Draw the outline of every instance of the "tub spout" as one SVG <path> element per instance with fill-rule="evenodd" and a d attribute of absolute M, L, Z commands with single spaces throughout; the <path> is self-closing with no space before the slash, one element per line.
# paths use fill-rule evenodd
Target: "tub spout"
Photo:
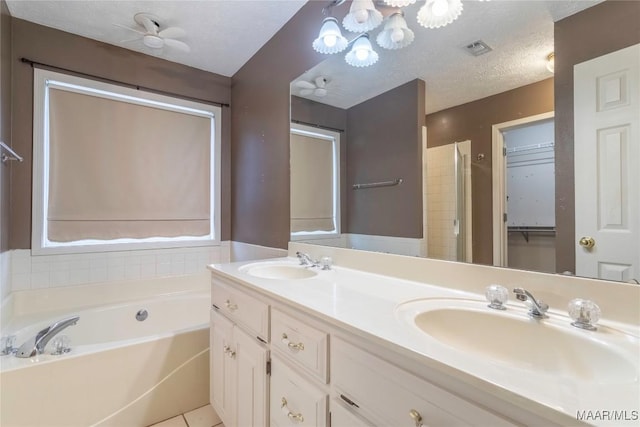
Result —
<path fill-rule="evenodd" d="M 79 321 L 79 316 L 75 316 L 61 320 L 43 329 L 19 347 L 16 353 L 16 357 L 27 358 L 43 353 L 47 344 L 53 337 L 66 328 L 75 324 Z"/>

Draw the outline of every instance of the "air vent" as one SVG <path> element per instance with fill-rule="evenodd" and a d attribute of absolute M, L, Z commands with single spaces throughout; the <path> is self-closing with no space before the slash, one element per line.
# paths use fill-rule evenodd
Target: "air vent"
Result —
<path fill-rule="evenodd" d="M 481 40 L 478 40 L 474 42 L 469 44 L 464 48 L 468 51 L 467 52 L 474 56 L 479 56 L 487 53 L 493 50 L 487 44 Z"/>

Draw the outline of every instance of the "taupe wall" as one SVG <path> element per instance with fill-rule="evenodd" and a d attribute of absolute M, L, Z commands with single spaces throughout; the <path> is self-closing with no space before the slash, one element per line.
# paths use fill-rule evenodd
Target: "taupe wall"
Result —
<path fill-rule="evenodd" d="M 347 148 L 347 185 L 343 187 L 347 193 L 348 205 L 348 232 L 358 234 L 421 238 L 423 233 L 422 220 L 423 216 L 422 193 L 422 127 L 425 123 L 424 80 L 414 80 L 346 110 L 349 141 Z M 371 189 L 352 190 L 352 185 L 358 183 L 368 183 L 394 180 L 400 178 L 404 181 L 401 185 Z"/>
<path fill-rule="evenodd" d="M 573 66 L 577 64 L 635 44 L 640 43 L 640 1 L 614 1 L 610 0 L 555 23 L 555 103 L 556 107 L 555 126 L 556 156 L 556 205 L 557 251 L 556 268 L 558 272 L 567 271 L 575 272 L 575 250 L 576 238 L 575 233 L 574 164 L 573 160 L 574 146 L 573 83 Z"/>
<path fill-rule="evenodd" d="M 347 117 L 347 110 L 331 106 L 296 96 L 291 96 L 291 120 L 305 124 L 323 127 L 340 133 L 340 180 L 343 189 L 346 188 L 347 172 L 347 152 L 348 140 Z M 340 224 L 341 232 L 347 233 L 347 191 L 341 191 L 340 197 L 341 213 Z"/>
<path fill-rule="evenodd" d="M 21 94 L 12 98 L 12 146 L 25 158 L 25 162 L 11 169 L 11 205 L 10 249 L 30 249 L 31 216 L 33 72 L 30 66 L 19 61 L 22 56 L 31 60 L 84 73 L 164 91 L 187 97 L 193 97 L 216 102 L 229 103 L 231 96 L 230 78 L 199 70 L 46 27 L 12 18 L 12 50 L 11 61 L 13 82 L 12 87 L 13 93 Z M 222 108 L 222 240 L 230 239 L 230 148 L 230 112 L 228 108 Z"/>
<path fill-rule="evenodd" d="M 550 78 L 539 82 L 489 97 L 431 114 L 426 117 L 428 147 L 434 147 L 459 141 L 472 140 L 472 179 L 473 263 L 492 264 L 493 260 L 492 201 L 492 125 L 547 112 L 554 110 L 554 79 Z M 484 154 L 484 160 L 477 160 L 478 154 Z"/>
<path fill-rule="evenodd" d="M 11 64 L 11 21 L 5 1 L 0 0 L 0 140 L 11 145 Z M 0 253 L 6 252 L 9 248 L 9 191 L 10 169 L 14 166 L 12 161 L 5 164 L 0 163 Z M 0 261 L 0 301 L 8 292 L 8 266 Z"/>
<path fill-rule="evenodd" d="M 261 49 L 233 76 L 232 81 L 232 224 L 231 240 L 279 248 L 286 248 L 290 236 L 289 175 L 289 83 L 304 72 L 323 60 L 325 56 L 317 53 L 310 47 L 317 34 L 323 17 L 322 8 L 328 4 L 323 1 L 310 1 Z M 335 16 L 343 16 L 348 10 L 348 2 L 334 9 Z"/>

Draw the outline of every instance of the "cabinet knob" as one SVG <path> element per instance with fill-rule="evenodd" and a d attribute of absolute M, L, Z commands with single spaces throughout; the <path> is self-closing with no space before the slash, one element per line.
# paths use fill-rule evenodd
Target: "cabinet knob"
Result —
<path fill-rule="evenodd" d="M 422 427 L 423 425 L 422 421 L 422 417 L 420 413 L 414 409 L 411 409 L 409 413 L 410 417 L 412 418 L 415 423 L 415 427 Z"/>
<path fill-rule="evenodd" d="M 304 345 L 302 342 L 296 343 L 291 342 L 288 338 L 287 334 L 283 332 L 282 337 L 282 342 L 288 346 L 291 350 L 301 351 L 304 350 Z"/>
<path fill-rule="evenodd" d="M 225 305 L 229 311 L 234 311 L 238 308 L 237 304 L 231 303 L 231 301 L 227 299 L 225 302 Z"/>
<path fill-rule="evenodd" d="M 300 423 L 304 422 L 304 418 L 302 414 L 300 413 L 295 413 L 291 411 L 288 407 L 288 403 L 285 397 L 281 397 L 281 407 L 282 411 L 286 414 L 289 419 L 295 422 Z"/>

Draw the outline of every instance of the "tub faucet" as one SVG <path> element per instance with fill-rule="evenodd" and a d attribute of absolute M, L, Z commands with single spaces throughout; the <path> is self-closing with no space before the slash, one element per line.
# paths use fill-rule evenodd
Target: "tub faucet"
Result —
<path fill-rule="evenodd" d="M 522 288 L 514 288 L 513 292 L 516 294 L 516 298 L 520 301 L 524 302 L 529 301 L 530 305 L 530 309 L 528 314 L 532 317 L 540 319 L 546 318 L 546 313 L 549 308 L 548 304 L 545 303 L 541 300 L 536 300 L 531 293 L 526 290 Z"/>
<path fill-rule="evenodd" d="M 51 325 L 43 329 L 19 347 L 16 353 L 16 357 L 27 358 L 43 353 L 46 346 L 53 337 L 66 328 L 75 324 L 79 321 L 79 316 L 74 316 L 69 318 L 58 321 Z"/>

